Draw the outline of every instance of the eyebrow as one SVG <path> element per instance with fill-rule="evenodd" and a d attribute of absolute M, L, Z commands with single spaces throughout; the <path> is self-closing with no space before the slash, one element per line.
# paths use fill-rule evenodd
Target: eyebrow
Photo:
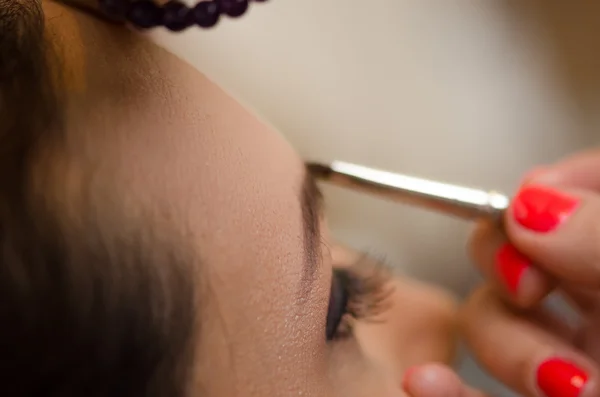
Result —
<path fill-rule="evenodd" d="M 303 291 L 309 290 L 313 280 L 315 280 L 321 256 L 321 225 L 320 221 L 324 208 L 324 204 L 323 195 L 317 184 L 315 177 L 308 166 L 306 166 L 300 194 L 300 199 L 302 216 L 303 230 L 304 256 L 305 256 L 301 284 Z"/>

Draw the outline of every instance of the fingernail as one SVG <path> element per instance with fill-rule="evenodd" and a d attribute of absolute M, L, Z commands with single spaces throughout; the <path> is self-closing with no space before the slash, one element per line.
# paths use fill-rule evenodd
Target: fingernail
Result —
<path fill-rule="evenodd" d="M 582 370 L 572 363 L 562 359 L 556 358 L 552 358 L 543 362 L 538 368 L 536 377 L 539 389 L 544 393 L 546 397 L 578 397 L 580 394 L 588 379 L 588 375 Z"/>
<path fill-rule="evenodd" d="M 497 270 L 503 281 L 511 293 L 516 294 L 522 277 L 525 271 L 529 268 L 530 264 L 529 260 L 519 252 L 511 244 L 505 243 L 498 251 L 496 255 L 496 264 Z"/>
<path fill-rule="evenodd" d="M 514 199 L 512 205 L 512 212 L 515 219 L 519 224 L 526 228 L 536 232 L 550 232 L 566 220 L 572 214 L 579 204 L 579 200 L 575 198 L 546 187 L 540 186 L 527 185 L 522 188 Z"/>
<path fill-rule="evenodd" d="M 416 371 L 419 368 L 417 367 L 409 367 L 404 373 L 402 384 L 403 391 L 408 389 L 408 385 L 411 377 Z"/>

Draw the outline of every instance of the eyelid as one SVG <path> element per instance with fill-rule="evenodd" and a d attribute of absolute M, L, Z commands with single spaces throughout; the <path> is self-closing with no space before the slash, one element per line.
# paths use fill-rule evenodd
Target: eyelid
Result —
<path fill-rule="evenodd" d="M 327 330 L 328 340 L 345 339 L 352 336 L 352 326 L 356 320 L 372 322 L 381 321 L 380 315 L 389 309 L 390 297 L 394 290 L 394 284 L 390 282 L 392 279 L 392 275 L 386 262 L 367 254 L 362 254 L 353 263 L 334 270 L 331 287 L 328 313 Z M 331 335 L 331 327 L 335 327 L 335 334 Z"/>

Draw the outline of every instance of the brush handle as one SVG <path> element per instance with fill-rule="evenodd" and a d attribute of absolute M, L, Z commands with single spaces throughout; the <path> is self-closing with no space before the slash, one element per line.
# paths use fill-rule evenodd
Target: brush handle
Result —
<path fill-rule="evenodd" d="M 508 208 L 510 201 L 508 197 L 500 193 L 487 191 L 433 181 L 380 170 L 339 161 L 335 161 L 327 166 L 321 165 L 311 165 L 308 169 L 321 169 L 317 176 L 335 185 L 347 188 L 352 190 L 365 192 L 384 199 L 408 204 L 428 209 L 448 215 L 470 220 L 485 218 L 495 220 L 501 220 L 503 212 Z"/>

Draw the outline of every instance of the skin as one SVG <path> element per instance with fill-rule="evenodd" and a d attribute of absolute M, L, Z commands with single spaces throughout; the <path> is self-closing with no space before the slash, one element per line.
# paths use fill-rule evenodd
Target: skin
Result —
<path fill-rule="evenodd" d="M 540 397 L 544 395 L 536 383 L 536 373 L 541 363 L 551 358 L 567 360 L 587 374 L 588 379 L 579 392 L 578 397 L 598 396 L 600 392 L 600 340 L 597 335 L 600 328 L 600 272 L 598 262 L 600 256 L 598 240 L 600 235 L 600 150 L 592 149 L 569 157 L 561 161 L 533 170 L 523 180 L 523 186 L 542 186 L 579 201 L 575 210 L 551 231 L 539 232 L 528 229 L 514 219 L 511 208 L 506 212 L 504 233 L 489 224 L 480 224 L 472 237 L 471 248 L 473 259 L 488 280 L 467 300 L 461 315 L 461 326 L 468 344 L 483 366 L 492 374 L 519 394 L 528 397 Z M 451 396 L 480 397 L 484 394 L 467 386 L 447 367 L 439 365 L 423 365 L 411 373 L 406 388 L 416 394 L 443 387 Z M 508 240 L 526 259 L 527 266 L 516 289 L 508 288 L 496 269 L 495 254 Z M 566 299 L 580 316 L 580 324 L 570 323 L 546 309 L 542 302 L 549 293 L 557 293 Z M 554 394 L 546 397 L 563 397 L 554 389 Z"/>
<path fill-rule="evenodd" d="M 203 396 L 295 395 L 312 396 L 405 396 L 401 383 L 406 368 L 431 361 L 449 363 L 454 356 L 456 306 L 451 298 L 436 289 L 407 279 L 394 279 L 395 288 L 382 323 L 357 323 L 354 337 L 329 343 L 325 339 L 325 320 L 330 291 L 332 265 L 347 266 L 355 254 L 336 245 L 328 234 L 326 222 L 322 219 L 323 253 L 313 285 L 301 301 L 298 292 L 304 259 L 303 232 L 299 193 L 304 175 L 303 162 L 286 141 L 193 68 L 134 33 L 53 2 L 44 2 L 49 37 L 60 55 L 68 92 L 66 143 L 52 146 L 40 159 L 39 169 L 54 177 L 43 191 L 74 228 L 85 203 L 82 185 L 92 190 L 94 205 L 108 225 L 126 216 L 179 239 L 178 243 L 193 254 L 200 291 L 199 342 L 194 371 L 194 389 L 201 390 Z"/>

